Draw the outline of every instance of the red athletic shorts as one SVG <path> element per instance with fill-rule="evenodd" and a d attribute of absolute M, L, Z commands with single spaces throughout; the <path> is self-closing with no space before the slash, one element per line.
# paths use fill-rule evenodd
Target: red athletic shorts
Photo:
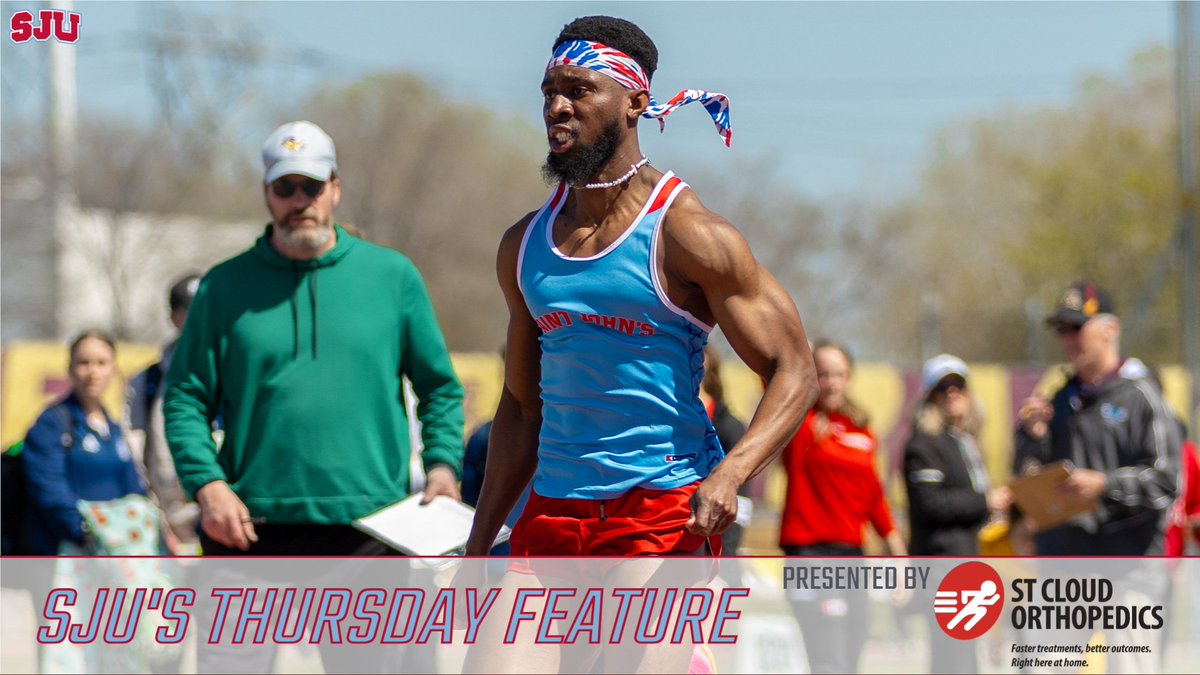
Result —
<path fill-rule="evenodd" d="M 705 538 L 691 533 L 684 527 L 690 516 L 690 498 L 699 485 L 695 483 L 678 489 L 662 490 L 636 488 L 616 498 L 602 500 L 545 498 L 533 492 L 510 537 L 511 552 L 514 557 L 537 556 L 614 556 L 675 555 L 696 553 L 709 541 L 711 554 L 720 555 L 720 537 Z"/>

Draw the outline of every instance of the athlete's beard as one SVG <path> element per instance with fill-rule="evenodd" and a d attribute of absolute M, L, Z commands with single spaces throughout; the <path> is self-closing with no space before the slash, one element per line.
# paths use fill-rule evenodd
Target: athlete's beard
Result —
<path fill-rule="evenodd" d="M 564 182 L 571 186 L 580 186 L 598 174 L 601 169 L 613 155 L 619 142 L 619 123 L 615 119 L 601 134 L 595 142 L 586 146 L 577 146 L 566 153 L 561 154 L 549 153 L 542 167 L 542 175 L 548 183 Z"/>

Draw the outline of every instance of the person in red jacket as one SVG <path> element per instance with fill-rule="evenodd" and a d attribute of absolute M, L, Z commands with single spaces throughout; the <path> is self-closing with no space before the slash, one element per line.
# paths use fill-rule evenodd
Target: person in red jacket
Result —
<path fill-rule="evenodd" d="M 1183 470 L 1183 488 L 1182 495 L 1176 502 L 1171 512 L 1165 534 L 1164 555 L 1170 557 L 1183 556 L 1188 549 L 1189 539 L 1196 543 L 1200 543 L 1200 458 L 1198 458 L 1196 445 L 1191 440 L 1184 440 L 1181 451 Z"/>
<path fill-rule="evenodd" d="M 890 556 L 907 556 L 903 539 L 896 530 L 875 469 L 876 438 L 868 428 L 868 415 L 846 396 L 853 363 L 847 348 L 835 342 L 823 339 L 812 346 L 820 390 L 818 402 L 782 455 L 788 480 L 780 533 L 780 545 L 787 556 L 862 556 L 863 528 L 869 522 L 885 541 Z M 866 594 L 827 590 L 793 590 L 789 598 L 804 635 L 812 673 L 856 672 L 859 656 L 866 639 Z"/>

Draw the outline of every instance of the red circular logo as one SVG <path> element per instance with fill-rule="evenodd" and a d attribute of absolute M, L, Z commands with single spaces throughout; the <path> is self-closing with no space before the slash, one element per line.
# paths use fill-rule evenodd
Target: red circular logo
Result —
<path fill-rule="evenodd" d="M 992 628 L 1003 612 L 1003 583 L 997 572 L 985 563 L 973 561 L 961 564 L 949 572 L 939 585 L 935 595 L 933 609 L 937 623 L 948 636 L 960 640 L 973 640 L 983 635 Z"/>

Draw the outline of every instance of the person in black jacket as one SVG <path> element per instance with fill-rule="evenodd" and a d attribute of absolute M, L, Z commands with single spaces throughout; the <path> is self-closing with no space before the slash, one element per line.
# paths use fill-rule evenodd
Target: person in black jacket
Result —
<path fill-rule="evenodd" d="M 1167 515 L 1181 488 L 1181 431 L 1144 365 L 1135 358 L 1121 358 L 1119 348 L 1120 326 L 1109 294 L 1089 280 L 1068 287 L 1049 321 L 1074 372 L 1065 385 L 1048 400 L 1033 395 L 1020 407 L 1015 460 L 1016 473 L 1025 473 L 1038 466 L 1067 459 L 1076 469 L 1054 496 L 1067 506 L 1079 502 L 1095 505 L 1092 511 L 1035 536 L 1037 555 L 1094 555 L 1123 556 L 1162 555 Z"/>
<path fill-rule="evenodd" d="M 1014 465 L 1017 473 L 1026 473 L 1042 465 L 1065 460 L 1074 468 L 1053 495 L 1055 502 L 1069 508 L 1085 504 L 1090 510 L 1060 525 L 1035 534 L 1036 555 L 1061 556 L 1162 556 L 1164 549 L 1164 533 L 1169 513 L 1181 487 L 1181 431 L 1144 364 L 1134 358 L 1122 358 L 1120 351 L 1121 326 L 1110 295 L 1091 280 L 1080 281 L 1065 289 L 1054 312 L 1047 318 L 1074 373 L 1049 400 L 1036 395 L 1026 400 L 1020 409 Z M 1138 648 L 1130 651 L 1115 651 L 1108 655 L 1108 672 L 1160 672 L 1162 668 L 1161 631 L 1114 626 L 1105 628 L 1105 643 Z M 1170 593 L 1169 576 L 1152 567 L 1135 566 L 1110 579 L 1117 590 L 1112 604 L 1150 606 L 1167 603 Z"/>
<path fill-rule="evenodd" d="M 923 402 L 916 411 L 912 435 L 905 449 L 904 472 L 910 511 L 911 540 L 908 547 L 912 556 L 978 557 L 978 532 L 992 513 L 1002 513 L 1011 505 L 1011 491 L 1006 487 L 991 487 L 978 445 L 982 419 L 968 392 L 969 371 L 965 363 L 952 355 L 942 354 L 926 362 L 922 371 Z M 930 612 L 931 652 L 930 672 L 976 673 L 978 669 L 973 642 L 952 639 L 944 634 Z"/>

